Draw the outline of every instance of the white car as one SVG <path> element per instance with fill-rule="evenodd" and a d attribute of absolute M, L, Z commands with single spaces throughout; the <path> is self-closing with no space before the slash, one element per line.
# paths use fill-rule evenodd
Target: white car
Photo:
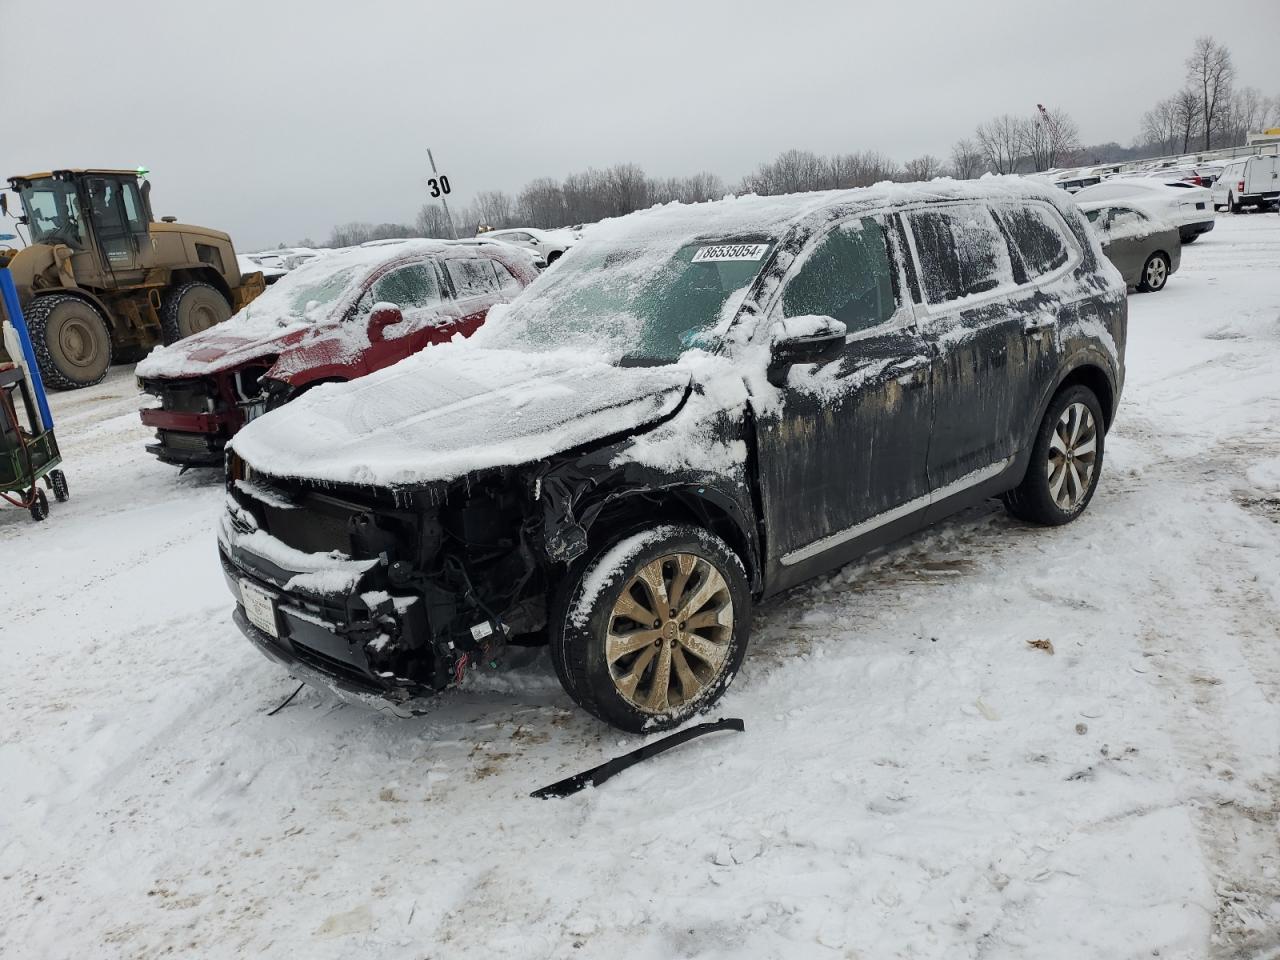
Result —
<path fill-rule="evenodd" d="M 1234 213 L 1240 212 L 1243 207 L 1252 206 L 1261 209 L 1280 201 L 1280 156 L 1254 156 L 1233 159 L 1225 164 L 1221 173 L 1212 188 L 1212 201 L 1215 209 L 1225 208 Z"/>
<path fill-rule="evenodd" d="M 266 284 L 270 285 L 286 274 L 287 270 L 281 257 L 271 253 L 258 253 L 254 254 L 237 254 L 238 265 L 242 274 L 257 272 L 262 272 Z"/>
<path fill-rule="evenodd" d="M 533 228 L 514 228 L 488 231 L 480 235 L 485 239 L 497 240 L 523 247 L 541 255 L 549 266 L 553 263 L 580 238 L 569 230 L 544 230 Z"/>
<path fill-rule="evenodd" d="M 1176 225 L 1183 245 L 1191 243 L 1202 234 L 1211 231 L 1215 225 L 1213 204 L 1209 189 L 1188 184 L 1173 185 L 1162 183 L 1157 179 L 1142 177 L 1123 178 L 1115 177 L 1094 186 L 1088 187 L 1074 194 L 1074 199 L 1081 204 L 1102 200 L 1117 200 L 1136 201 Z"/>

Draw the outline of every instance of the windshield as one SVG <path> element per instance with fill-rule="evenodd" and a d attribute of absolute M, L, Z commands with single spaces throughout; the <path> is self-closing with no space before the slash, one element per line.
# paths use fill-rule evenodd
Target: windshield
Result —
<path fill-rule="evenodd" d="M 86 242 L 79 202 L 73 181 L 58 181 L 51 178 L 43 178 L 30 181 L 18 188 L 31 232 L 31 243 L 65 244 L 77 250 L 85 250 Z"/>
<path fill-rule="evenodd" d="M 273 322 L 281 326 L 298 322 L 313 323 L 328 319 L 349 289 L 368 273 L 369 267 L 355 264 L 336 270 L 315 269 L 322 264 L 305 267 L 284 276 L 248 305 L 244 312 L 245 319 Z"/>
<path fill-rule="evenodd" d="M 559 263 L 511 307 L 493 341 L 540 351 L 574 345 L 602 349 L 623 362 L 651 363 L 670 362 L 692 347 L 710 348 L 736 312 L 748 288 L 761 269 L 773 247 L 772 240 L 756 237 L 693 242 L 680 247 L 669 259 L 655 259 L 649 248 L 604 246 L 579 250 Z"/>

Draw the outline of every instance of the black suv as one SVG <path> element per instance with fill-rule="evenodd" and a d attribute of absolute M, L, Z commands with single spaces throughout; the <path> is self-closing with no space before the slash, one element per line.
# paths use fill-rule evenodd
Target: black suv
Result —
<path fill-rule="evenodd" d="M 324 388 L 252 423 L 234 439 L 219 545 L 240 628 L 265 653 L 311 682 L 406 703 L 445 688 L 506 642 L 546 641 L 566 692 L 593 715 L 628 731 L 674 726 L 719 698 L 743 661 L 754 603 L 983 499 L 1000 495 L 1014 516 L 1039 524 L 1065 524 L 1086 509 L 1101 474 L 1104 438 L 1121 393 L 1127 313 L 1124 285 L 1067 195 L 1013 177 L 666 206 L 600 224 L 469 342 L 436 348 L 351 384 Z"/>

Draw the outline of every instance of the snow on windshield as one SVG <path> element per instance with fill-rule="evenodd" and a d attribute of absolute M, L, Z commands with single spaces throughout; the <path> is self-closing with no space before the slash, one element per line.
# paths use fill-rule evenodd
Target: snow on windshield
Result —
<path fill-rule="evenodd" d="M 817 193 L 801 197 L 748 197 L 698 204 L 671 203 L 598 224 L 512 306 L 494 312 L 479 336 L 486 345 L 544 350 L 573 345 L 604 353 L 613 358 L 671 361 L 691 346 L 704 345 L 725 318 L 726 307 L 736 310 L 751 283 L 767 261 L 780 234 L 799 217 L 830 202 L 833 194 Z"/>

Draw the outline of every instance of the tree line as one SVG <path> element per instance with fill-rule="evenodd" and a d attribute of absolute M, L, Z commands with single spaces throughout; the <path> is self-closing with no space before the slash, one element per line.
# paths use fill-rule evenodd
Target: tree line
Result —
<path fill-rule="evenodd" d="M 352 222 L 334 228 L 326 246 L 350 246 L 371 240 L 405 237 L 473 236 L 481 226 L 497 229 L 518 226 L 553 228 L 593 222 L 669 201 L 694 202 L 717 199 L 730 192 L 766 195 L 868 186 L 883 181 L 922 181 L 945 175 L 968 180 L 988 173 L 1031 173 L 1061 167 L 1126 160 L 1243 143 L 1247 132 L 1280 125 L 1280 96 L 1266 97 L 1255 87 L 1235 88 L 1236 70 L 1227 48 L 1208 36 L 1199 38 L 1186 62 L 1184 87 L 1143 114 L 1139 133 L 1128 148 L 1114 142 L 1083 146 L 1076 121 L 1062 108 L 1040 105 L 1023 115 L 1004 114 L 979 124 L 972 135 L 956 141 L 946 160 L 928 153 L 900 164 L 875 150 L 827 155 L 797 149 L 787 150 L 731 185 L 709 170 L 683 177 L 652 178 L 633 162 L 573 173 L 561 180 L 545 177 L 534 179 L 515 195 L 499 190 L 481 190 L 468 205 L 451 210 L 453 226 L 440 203 L 423 204 L 412 224 Z M 306 239 L 299 245 L 316 246 Z"/>
<path fill-rule="evenodd" d="M 1255 87 L 1235 87 L 1237 72 L 1229 50 L 1208 35 L 1197 40 L 1192 53 L 1186 60 L 1183 86 L 1144 113 L 1141 120 L 1141 136 L 1145 145 L 1162 154 L 1184 153 L 1197 149 L 1209 149 L 1243 144 L 1246 134 L 1280 124 L 1280 96 L 1266 97 Z"/>

